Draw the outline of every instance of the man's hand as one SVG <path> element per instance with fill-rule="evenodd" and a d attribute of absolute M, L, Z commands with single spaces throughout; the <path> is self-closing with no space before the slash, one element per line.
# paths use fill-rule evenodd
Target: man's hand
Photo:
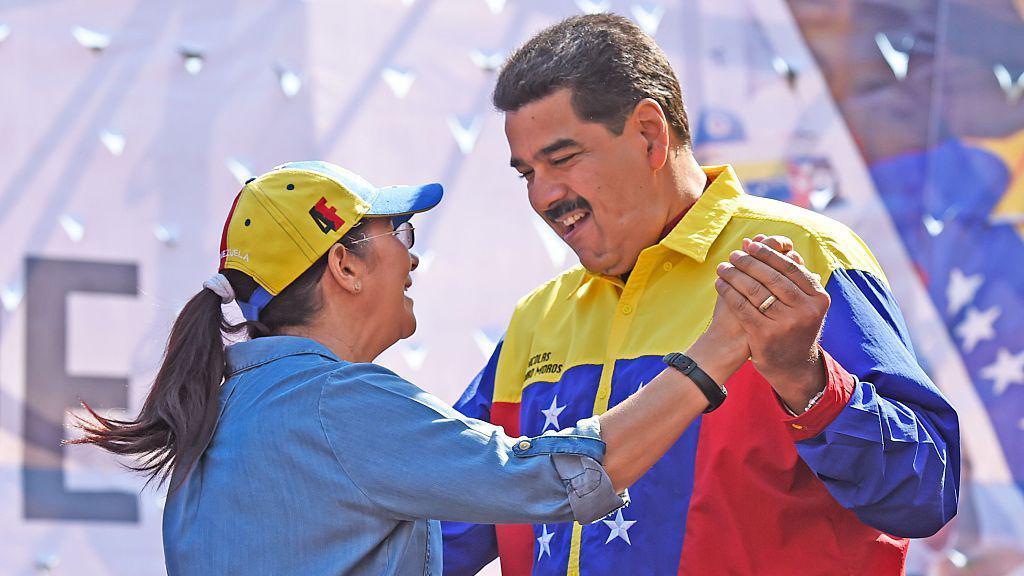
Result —
<path fill-rule="evenodd" d="M 727 349 L 735 348 L 736 354 L 744 360 L 750 357 L 751 351 L 747 343 L 748 336 L 736 315 L 726 311 L 727 305 L 723 298 L 719 298 L 714 309 L 711 324 L 701 339 L 707 340 L 717 346 L 723 346 Z M 803 259 L 794 249 L 792 240 L 784 236 L 767 236 L 759 234 L 752 239 L 744 239 L 742 248 L 747 249 L 751 242 L 759 242 L 782 254 L 798 263 L 803 265 Z"/>
<path fill-rule="evenodd" d="M 810 399 L 824 388 L 825 372 L 817 341 L 831 300 L 820 283 L 820 278 L 802 266 L 802 259 L 790 259 L 756 238 L 750 242 L 744 242 L 744 251 L 734 251 L 730 256 L 730 262 L 719 264 L 716 285 L 720 303 L 734 316 L 746 334 L 752 360 L 759 371 L 772 385 L 785 403 L 797 413 L 801 413 Z"/>

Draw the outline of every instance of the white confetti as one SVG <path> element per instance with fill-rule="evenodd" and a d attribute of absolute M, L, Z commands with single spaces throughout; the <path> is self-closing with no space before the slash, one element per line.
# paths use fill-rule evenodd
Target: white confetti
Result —
<path fill-rule="evenodd" d="M 507 0 L 485 0 L 488 7 L 492 13 L 496 15 L 501 13 L 504 9 Z"/>
<path fill-rule="evenodd" d="M 185 70 L 192 75 L 196 75 L 202 70 L 203 64 L 203 58 L 196 56 L 185 57 L 184 64 Z"/>
<path fill-rule="evenodd" d="M 575 4 L 580 11 L 585 14 L 597 14 L 607 12 L 611 9 L 611 4 L 610 0 L 575 0 Z"/>
<path fill-rule="evenodd" d="M 897 79 L 902 81 L 907 75 L 909 63 L 909 52 L 902 51 L 895 48 L 886 34 L 882 33 L 878 33 L 875 37 L 876 44 L 881 52 L 885 60 Z"/>
<path fill-rule="evenodd" d="M 827 209 L 832 202 L 836 197 L 835 188 L 830 185 L 820 188 L 816 188 L 809 193 L 809 202 L 812 209 L 818 212 L 822 212 Z"/>
<path fill-rule="evenodd" d="M 187 46 L 183 46 L 179 49 L 179 53 L 182 57 L 185 70 L 191 75 L 198 75 L 204 66 L 204 53 L 199 49 Z"/>
<path fill-rule="evenodd" d="M 780 56 L 775 56 L 772 61 L 772 66 L 775 72 L 782 78 L 786 80 L 790 87 L 794 87 L 798 75 L 797 71 L 791 65 L 787 60 Z"/>
<path fill-rule="evenodd" d="M 665 13 L 665 8 L 661 4 L 657 5 L 652 8 L 646 8 L 638 4 L 631 5 L 631 13 L 634 19 L 643 31 L 650 36 L 655 36 Z"/>
<path fill-rule="evenodd" d="M 1015 82 L 1012 75 L 1006 66 L 1002 64 L 996 64 L 993 69 L 998 82 L 1006 97 L 1007 102 L 1014 105 L 1021 97 L 1024 92 L 1024 72 L 1018 75 Z"/>
<path fill-rule="evenodd" d="M 297 95 L 301 90 L 303 82 L 299 76 L 292 71 L 283 67 L 278 68 L 279 83 L 282 91 L 286 97 L 291 98 Z"/>
<path fill-rule="evenodd" d="M 104 130 L 99 135 L 100 140 L 110 153 L 114 156 L 121 156 L 126 146 L 126 138 L 121 134 L 117 132 L 109 130 Z"/>
<path fill-rule="evenodd" d="M 24 293 L 22 288 L 13 286 L 5 286 L 0 292 L 0 303 L 2 303 L 3 308 L 10 312 L 15 310 L 22 300 Z"/>
<path fill-rule="evenodd" d="M 241 161 L 233 157 L 226 159 L 225 164 L 227 168 L 238 182 L 240 185 L 244 185 L 246 181 L 250 180 L 253 177 L 253 173 L 247 165 Z"/>
<path fill-rule="evenodd" d="M 504 62 L 505 56 L 502 52 L 497 52 L 488 54 L 480 50 L 474 50 L 470 52 L 470 60 L 479 68 L 486 71 L 495 71 L 499 69 Z"/>
<path fill-rule="evenodd" d="M 161 224 L 154 227 L 153 232 L 154 236 L 162 243 L 169 246 L 174 246 L 177 244 L 178 236 L 177 228 L 166 226 Z"/>
<path fill-rule="evenodd" d="M 109 46 L 111 40 L 110 36 L 81 26 L 75 26 L 72 30 L 72 35 L 79 44 L 94 51 L 101 51 Z"/>
<path fill-rule="evenodd" d="M 428 354 L 428 349 L 424 344 L 416 345 L 408 343 L 404 343 L 399 346 L 399 351 L 406 363 L 413 371 L 419 371 L 422 367 Z"/>
<path fill-rule="evenodd" d="M 61 558 L 58 554 L 52 553 L 43 553 L 36 557 L 34 565 L 36 572 L 44 574 L 49 574 L 60 565 Z"/>
<path fill-rule="evenodd" d="M 83 239 L 85 230 L 84 225 L 75 217 L 66 213 L 59 216 L 59 222 L 65 232 L 72 241 L 77 243 Z"/>
<path fill-rule="evenodd" d="M 944 230 L 944 222 L 935 218 L 929 214 L 925 214 L 922 220 L 927 232 L 932 236 L 938 236 Z"/>
<path fill-rule="evenodd" d="M 951 564 L 957 568 L 961 569 L 966 568 L 970 560 L 965 554 L 955 549 L 951 549 L 947 552 L 947 556 Z"/>
<path fill-rule="evenodd" d="M 464 126 L 460 120 L 454 116 L 448 117 L 448 125 L 453 136 L 459 148 L 463 154 L 468 155 L 473 151 L 482 127 L 482 118 L 478 116 L 473 118 L 468 126 Z"/>
<path fill-rule="evenodd" d="M 397 98 L 404 99 L 408 94 L 415 80 L 415 74 L 408 71 L 404 71 L 393 68 L 384 68 L 381 73 L 382 78 Z"/>

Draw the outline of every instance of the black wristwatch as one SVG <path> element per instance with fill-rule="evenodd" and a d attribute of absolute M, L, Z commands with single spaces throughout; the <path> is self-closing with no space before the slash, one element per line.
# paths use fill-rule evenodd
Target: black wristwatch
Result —
<path fill-rule="evenodd" d="M 693 359 L 681 353 L 675 352 L 666 355 L 663 359 L 664 363 L 678 370 L 692 380 L 698 387 L 710 403 L 703 413 L 709 413 L 720 407 L 727 397 L 727 389 L 717 383 L 705 372 L 701 369 Z"/>

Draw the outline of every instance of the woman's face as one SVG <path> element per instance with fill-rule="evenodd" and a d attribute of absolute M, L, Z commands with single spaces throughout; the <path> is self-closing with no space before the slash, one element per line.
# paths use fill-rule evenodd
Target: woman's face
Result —
<path fill-rule="evenodd" d="M 418 257 L 410 252 L 394 234 L 387 234 L 394 230 L 390 218 L 371 218 L 364 226 L 364 237 L 371 238 L 364 242 L 368 271 L 362 283 L 362 293 L 372 315 L 374 325 L 383 327 L 389 345 L 401 339 L 407 338 L 415 332 L 416 320 L 413 309 L 413 300 L 405 292 L 412 285 L 411 272 L 419 265 Z"/>

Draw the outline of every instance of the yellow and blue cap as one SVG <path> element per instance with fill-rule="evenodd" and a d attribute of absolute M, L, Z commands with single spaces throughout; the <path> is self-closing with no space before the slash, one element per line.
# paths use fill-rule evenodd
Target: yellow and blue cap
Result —
<path fill-rule="evenodd" d="M 409 220 L 413 214 L 431 209 L 439 203 L 444 192 L 441 185 L 375 187 L 361 177 L 339 166 L 323 161 L 303 161 L 283 164 L 262 175 L 247 181 L 235 199 L 225 223 L 221 241 L 219 270 L 234 269 L 249 275 L 259 285 L 247 302 L 237 300 L 246 320 L 257 320 L 260 312 L 270 301 L 304 272 L 336 243 L 364 217 L 389 217 L 397 225 Z"/>

